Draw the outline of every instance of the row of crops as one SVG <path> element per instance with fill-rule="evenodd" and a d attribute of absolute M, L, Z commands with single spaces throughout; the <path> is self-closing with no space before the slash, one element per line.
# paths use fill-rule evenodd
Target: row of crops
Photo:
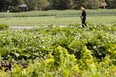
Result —
<path fill-rule="evenodd" d="M 56 10 L 50 10 L 48 11 L 31 11 L 27 12 L 15 13 L 2 13 L 1 11 L 0 15 L 0 18 L 4 18 L 15 17 L 39 17 L 48 16 L 63 17 L 68 17 L 66 16 L 71 17 L 75 17 L 80 16 L 81 12 L 80 10 L 68 10 L 62 11 L 58 10 L 60 11 Z M 111 10 L 107 9 L 109 10 L 106 9 L 102 10 L 104 9 L 99 10 L 101 9 L 97 10 L 85 10 L 87 11 L 87 15 L 90 16 L 116 16 L 116 10 L 114 9 L 109 9 Z"/>
<path fill-rule="evenodd" d="M 79 24 L 70 24 L 72 25 L 62 27 L 56 26 L 51 25 L 38 28 L 31 29 L 17 30 L 13 29 L 1 30 L 0 33 L 0 77 L 116 77 L 116 24 L 112 25 L 94 24 L 87 24 L 89 25 L 85 28 L 81 28 Z"/>

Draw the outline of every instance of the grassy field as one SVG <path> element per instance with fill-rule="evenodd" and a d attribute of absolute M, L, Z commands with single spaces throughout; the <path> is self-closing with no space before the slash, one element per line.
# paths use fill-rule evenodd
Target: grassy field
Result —
<path fill-rule="evenodd" d="M 46 16 L 48 17 L 25 17 L 11 18 L 0 18 L 0 24 L 6 24 L 10 26 L 32 26 L 47 25 L 64 25 L 75 24 L 77 23 L 81 24 L 81 21 L 79 17 L 63 17 L 57 18 L 59 17 L 49 16 L 50 17 Z M 116 17 L 114 16 L 90 16 L 92 17 L 87 17 L 87 22 L 92 23 L 92 24 L 95 23 L 102 23 L 109 24 L 116 23 Z"/>
<path fill-rule="evenodd" d="M 74 17 L 78 16 L 79 17 L 81 13 L 81 11 L 79 10 L 51 10 L 47 11 L 33 11 L 23 12 L 15 13 L 9 12 L 11 13 L 1 12 L 0 14 L 0 18 L 5 18 L 20 17 L 39 17 L 48 16 L 63 17 Z M 87 8 L 86 12 L 87 10 L 87 15 L 90 16 L 116 16 L 116 9 L 110 9 L 106 10 L 108 9 L 102 10 L 104 9 L 92 10 L 88 10 Z"/>
<path fill-rule="evenodd" d="M 49 11 L 32 11 L 28 12 L 16 13 L 0 13 L 0 24 L 6 24 L 10 26 L 32 26 L 47 25 L 65 25 L 74 24 L 78 23 L 81 24 L 80 15 L 81 15 L 81 11 L 79 10 L 71 10 L 59 11 L 55 10 L 51 10 Z M 101 23 L 110 24 L 114 23 L 112 24 L 116 23 L 116 11 L 115 9 L 107 10 L 103 10 L 99 9 L 101 10 L 87 10 L 87 22 L 94 24 L 95 23 Z"/>

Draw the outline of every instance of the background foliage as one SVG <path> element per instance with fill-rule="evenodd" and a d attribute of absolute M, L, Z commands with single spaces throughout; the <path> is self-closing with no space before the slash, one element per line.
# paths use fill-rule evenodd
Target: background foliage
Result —
<path fill-rule="evenodd" d="M 82 6 L 83 5 L 85 7 L 89 9 L 93 8 L 97 8 L 101 7 L 101 3 L 103 3 L 105 1 L 107 4 L 107 8 L 116 8 L 116 0 L 5 0 L 8 2 L 12 5 L 15 5 L 24 4 L 24 3 L 28 5 L 28 10 L 40 10 L 55 9 L 59 10 L 70 9 L 79 9 L 81 5 Z"/>

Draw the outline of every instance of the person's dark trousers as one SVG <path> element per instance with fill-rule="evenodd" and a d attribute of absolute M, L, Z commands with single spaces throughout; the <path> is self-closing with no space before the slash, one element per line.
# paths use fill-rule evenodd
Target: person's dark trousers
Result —
<path fill-rule="evenodd" d="M 82 22 L 82 27 L 85 28 L 83 27 L 87 26 L 85 21 L 87 20 L 83 19 Z"/>

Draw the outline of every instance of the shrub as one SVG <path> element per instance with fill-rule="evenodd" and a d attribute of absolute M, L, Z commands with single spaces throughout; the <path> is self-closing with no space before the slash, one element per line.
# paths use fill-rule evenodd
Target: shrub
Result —
<path fill-rule="evenodd" d="M 9 28 L 9 26 L 5 24 L 0 24 L 0 30 Z"/>
<path fill-rule="evenodd" d="M 0 31 L 0 77 L 6 77 L 10 76 L 10 72 L 13 72 L 11 73 L 12 77 L 115 77 L 116 75 L 116 47 L 115 24 L 111 26 L 98 24 L 100 25 L 95 25 L 89 24 L 89 26 L 84 29 L 77 26 L 79 25 L 72 25 L 65 27 L 55 27 L 51 26 L 43 27 L 39 27 L 38 29 L 12 30 L 14 29 L 8 30 L 4 30 Z"/>
<path fill-rule="evenodd" d="M 17 6 L 11 6 L 10 11 L 13 12 L 20 12 L 20 8 Z"/>

